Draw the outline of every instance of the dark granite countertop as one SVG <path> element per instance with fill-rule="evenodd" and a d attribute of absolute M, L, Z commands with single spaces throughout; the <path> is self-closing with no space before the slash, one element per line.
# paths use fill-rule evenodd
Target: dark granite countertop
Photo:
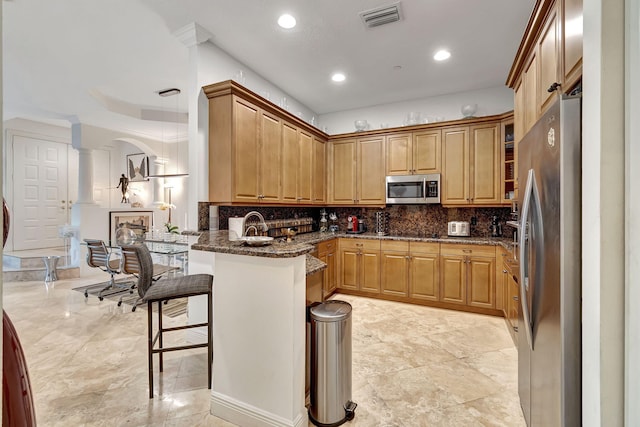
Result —
<path fill-rule="evenodd" d="M 307 254 L 313 251 L 314 247 L 310 244 L 296 241 L 288 243 L 282 241 L 282 239 L 276 239 L 273 244 L 260 247 L 254 247 L 248 246 L 239 241 L 230 241 L 228 238 L 228 230 L 202 232 L 197 242 L 190 247 L 195 250 L 199 250 L 240 255 L 265 257 L 276 258 L 291 258 Z"/>
<path fill-rule="evenodd" d="M 336 238 L 353 238 L 360 239 L 402 241 L 448 243 L 480 245 L 492 245 L 496 246 L 500 245 L 506 249 L 511 250 L 513 246 L 513 239 L 505 238 L 477 237 L 452 237 L 446 236 L 434 238 L 433 237 L 411 236 L 379 236 L 375 233 L 371 233 L 353 234 L 342 232 L 333 233 L 329 232 L 313 232 L 294 236 L 292 243 L 304 243 L 314 245 L 318 243 Z"/>
<path fill-rule="evenodd" d="M 306 258 L 306 275 L 308 276 L 324 270 L 327 268 L 327 264 L 315 257 L 307 253 Z"/>

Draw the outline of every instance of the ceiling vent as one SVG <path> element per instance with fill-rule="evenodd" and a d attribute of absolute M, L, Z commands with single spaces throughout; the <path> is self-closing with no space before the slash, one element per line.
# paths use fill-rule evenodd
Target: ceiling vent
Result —
<path fill-rule="evenodd" d="M 387 24 L 401 20 L 401 14 L 400 1 L 392 4 L 383 6 L 370 10 L 362 12 L 359 14 L 363 22 L 367 28 L 371 28 Z"/>

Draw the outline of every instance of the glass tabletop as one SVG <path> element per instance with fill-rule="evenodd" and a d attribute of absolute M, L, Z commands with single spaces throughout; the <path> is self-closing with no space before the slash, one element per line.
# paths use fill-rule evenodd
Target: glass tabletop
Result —
<path fill-rule="evenodd" d="M 183 243 L 163 242 L 145 241 L 144 243 L 148 248 L 151 253 L 166 254 L 170 255 L 173 254 L 180 254 L 188 252 L 188 245 Z"/>

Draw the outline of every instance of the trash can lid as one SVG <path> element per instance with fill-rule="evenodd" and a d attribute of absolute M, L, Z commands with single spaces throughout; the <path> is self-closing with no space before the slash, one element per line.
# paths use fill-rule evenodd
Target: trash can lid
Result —
<path fill-rule="evenodd" d="M 329 300 L 315 306 L 310 309 L 310 314 L 311 318 L 317 321 L 330 322 L 335 322 L 347 319 L 351 316 L 352 307 L 348 302 L 337 300 Z"/>

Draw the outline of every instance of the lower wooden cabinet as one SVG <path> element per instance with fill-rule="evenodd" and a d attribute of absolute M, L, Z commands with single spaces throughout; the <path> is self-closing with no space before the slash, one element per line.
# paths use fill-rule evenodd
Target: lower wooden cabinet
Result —
<path fill-rule="evenodd" d="M 473 245 L 441 244 L 441 301 L 451 303 L 483 308 L 496 309 L 495 288 L 495 259 L 495 246 Z"/>
<path fill-rule="evenodd" d="M 381 290 L 383 294 L 404 297 L 408 296 L 409 282 L 409 266 L 410 262 L 409 249 L 409 242 L 397 241 L 381 241 Z"/>
<path fill-rule="evenodd" d="M 409 297 L 415 299 L 431 301 L 440 301 L 439 286 L 440 280 L 439 257 L 440 243 L 414 242 L 410 242 L 410 249 L 409 284 Z"/>
<path fill-rule="evenodd" d="M 438 288 L 439 276 L 438 257 L 439 259 L 439 243 L 389 241 L 381 241 L 381 284 L 382 294 L 401 297 L 406 297 L 434 301 L 439 301 L 439 292 Z"/>
<path fill-rule="evenodd" d="M 359 295 L 370 295 L 392 300 L 450 308 L 495 315 L 500 315 L 507 297 L 503 295 L 502 277 L 496 270 L 496 246 L 455 244 L 432 242 L 415 242 L 391 240 L 374 240 L 351 238 L 340 238 L 338 244 L 338 261 L 337 266 L 338 290 Z M 497 297 L 497 279 L 500 280 L 500 295 Z"/>
<path fill-rule="evenodd" d="M 371 294 L 380 294 L 380 242 L 376 240 L 352 239 L 340 239 L 339 244 L 339 272 L 338 287 L 349 290 L 355 290 L 365 292 Z"/>
<path fill-rule="evenodd" d="M 508 329 L 515 344 L 517 344 L 518 338 L 518 318 L 520 305 L 519 296 L 519 285 L 516 280 L 514 273 L 518 273 L 513 270 L 517 268 L 517 262 L 513 261 L 513 258 L 509 256 L 510 254 L 506 253 L 503 259 L 501 272 L 502 276 L 503 294 L 503 314 L 507 323 Z"/>
<path fill-rule="evenodd" d="M 337 240 L 335 239 L 322 242 L 317 245 L 318 258 L 328 266 L 324 271 L 322 291 L 322 299 L 324 300 L 335 292 L 337 288 L 337 264 L 336 260 L 337 246 Z"/>

